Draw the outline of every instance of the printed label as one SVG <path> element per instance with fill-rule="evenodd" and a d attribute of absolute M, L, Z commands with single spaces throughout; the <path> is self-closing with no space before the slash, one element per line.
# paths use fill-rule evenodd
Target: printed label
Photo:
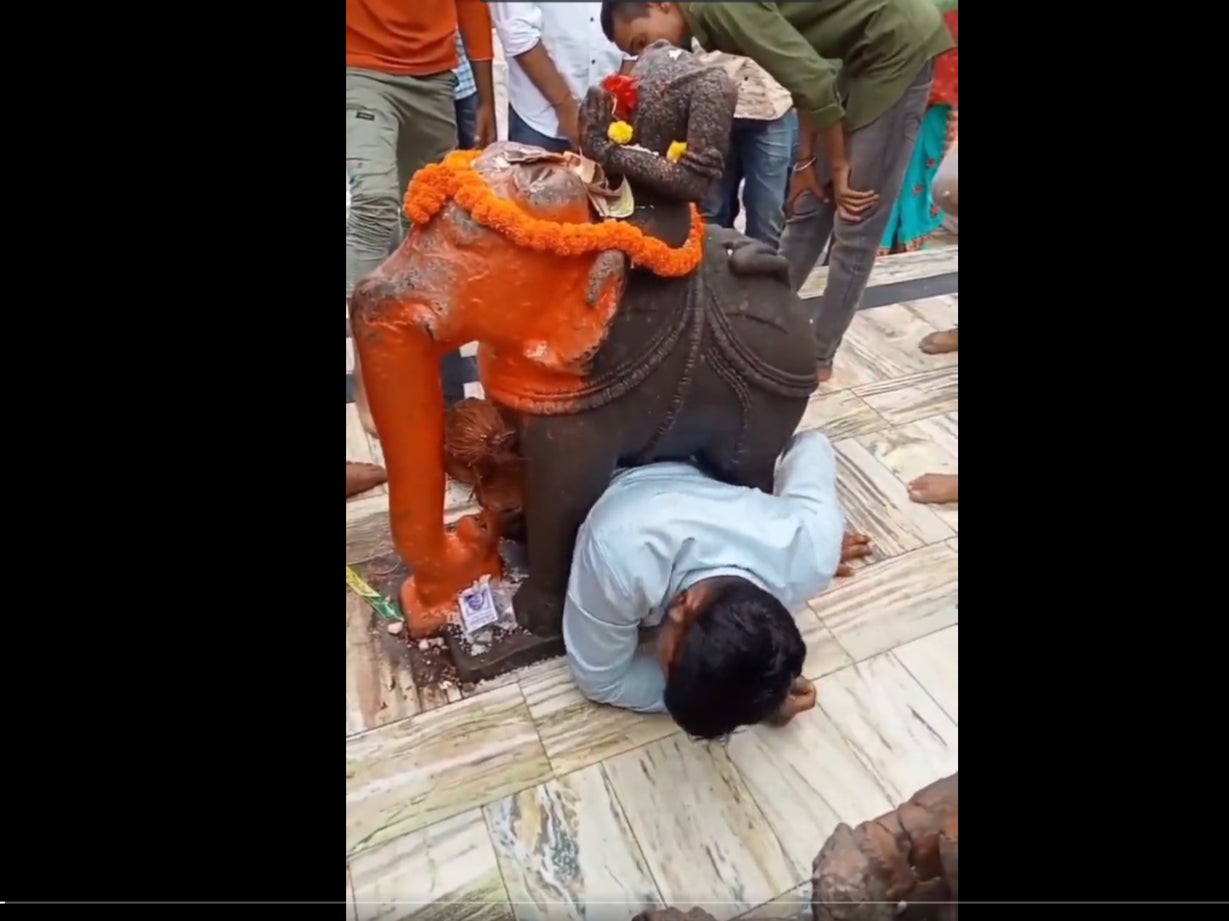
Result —
<path fill-rule="evenodd" d="M 498 613 L 495 606 L 489 583 L 485 580 L 480 584 L 470 588 L 460 594 L 458 602 L 463 628 L 468 636 L 483 628 L 498 622 Z"/>

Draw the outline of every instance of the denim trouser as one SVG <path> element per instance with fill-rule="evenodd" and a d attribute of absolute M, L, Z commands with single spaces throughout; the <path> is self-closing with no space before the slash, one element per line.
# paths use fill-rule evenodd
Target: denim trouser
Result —
<path fill-rule="evenodd" d="M 478 102 L 478 94 L 475 92 L 461 99 L 454 99 L 454 106 L 456 115 L 457 149 L 462 150 L 473 149 L 476 126 L 476 118 Z"/>
<path fill-rule="evenodd" d="M 541 133 L 527 124 L 516 112 L 510 103 L 508 109 L 508 140 L 528 145 L 536 146 L 552 152 L 565 152 L 572 148 L 571 142 L 565 138 L 556 138 Z"/>
<path fill-rule="evenodd" d="M 734 119 L 730 147 L 723 177 L 713 183 L 702 205 L 706 219 L 721 226 L 732 227 L 739 210 L 738 191 L 740 182 L 744 182 L 743 199 L 746 210 L 746 234 L 776 249 L 785 224 L 783 205 L 788 184 L 798 130 L 797 114 L 791 111 L 775 120 Z"/>
<path fill-rule="evenodd" d="M 854 189 L 876 191 L 880 198 L 854 223 L 837 216 L 834 203 L 818 201 L 809 194 L 796 202 L 781 239 L 780 250 L 790 263 L 791 284 L 798 291 L 812 270 L 831 235 L 832 239 L 827 284 L 813 321 L 819 364 L 829 366 L 862 298 L 886 226 L 902 184 L 924 114 L 933 77 L 933 61 L 925 65 L 900 100 L 876 120 L 849 134 L 846 149 L 851 169 L 850 182 Z M 817 164 L 822 182 L 830 183 L 827 167 L 820 155 Z"/>

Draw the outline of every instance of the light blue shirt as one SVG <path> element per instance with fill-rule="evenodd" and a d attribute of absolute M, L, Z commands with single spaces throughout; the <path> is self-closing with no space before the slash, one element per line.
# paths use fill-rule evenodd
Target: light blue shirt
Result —
<path fill-rule="evenodd" d="M 837 501 L 835 456 L 828 439 L 816 430 L 796 434 L 778 465 L 774 495 L 716 481 L 689 464 L 665 462 L 619 471 L 578 532 L 564 610 L 563 629 L 570 668 L 580 690 L 592 700 L 643 712 L 664 712 L 665 676 L 652 650 L 638 647 L 638 629 L 659 624 L 673 596 L 706 578 L 737 574 L 771 593 L 793 612 L 825 588 L 832 579 L 840 561 L 844 521 Z"/>

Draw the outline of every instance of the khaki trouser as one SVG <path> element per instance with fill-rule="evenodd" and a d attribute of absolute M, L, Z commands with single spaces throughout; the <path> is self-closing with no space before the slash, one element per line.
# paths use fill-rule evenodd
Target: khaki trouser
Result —
<path fill-rule="evenodd" d="M 457 138 L 453 92 L 457 81 L 451 70 L 424 77 L 390 75 L 356 68 L 346 68 L 346 159 L 351 201 L 346 233 L 347 251 L 346 296 L 348 300 L 356 283 L 380 265 L 387 255 L 391 243 L 400 238 L 402 203 L 407 184 L 416 171 L 455 149 Z"/>

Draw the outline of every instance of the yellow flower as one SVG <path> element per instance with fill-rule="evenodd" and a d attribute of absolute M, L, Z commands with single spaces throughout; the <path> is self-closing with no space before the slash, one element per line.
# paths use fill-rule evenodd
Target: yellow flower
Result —
<path fill-rule="evenodd" d="M 622 120 L 613 122 L 609 127 L 607 134 L 609 139 L 619 144 L 626 144 L 632 140 L 634 133 L 633 126 Z"/>
<path fill-rule="evenodd" d="M 677 163 L 686 152 L 687 148 L 686 142 L 680 141 L 675 141 L 670 144 L 666 154 L 666 159 L 672 163 Z"/>

